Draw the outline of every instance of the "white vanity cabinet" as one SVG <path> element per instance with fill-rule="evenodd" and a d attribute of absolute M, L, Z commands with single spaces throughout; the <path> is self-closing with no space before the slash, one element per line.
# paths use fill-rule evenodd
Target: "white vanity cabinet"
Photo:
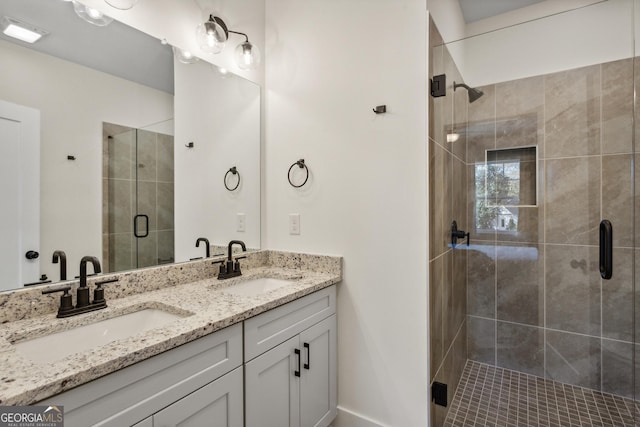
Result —
<path fill-rule="evenodd" d="M 138 424 L 142 427 L 174 426 L 178 424 L 177 420 L 190 420 L 183 425 L 222 425 L 230 427 L 243 427 L 242 330 L 242 324 L 236 324 L 133 365 L 38 403 L 40 405 L 64 405 L 66 427 L 107 426 L 120 427 Z M 201 414 L 226 422 L 222 424 L 213 422 L 201 423 Z"/>
<path fill-rule="evenodd" d="M 327 427 L 335 417 L 337 409 L 335 285 L 245 321 L 245 427 Z"/>
<path fill-rule="evenodd" d="M 240 367 L 176 402 L 144 421 L 145 424 L 135 425 L 139 427 L 173 427 L 177 426 L 186 427 L 243 427 L 243 413 L 242 368 Z"/>

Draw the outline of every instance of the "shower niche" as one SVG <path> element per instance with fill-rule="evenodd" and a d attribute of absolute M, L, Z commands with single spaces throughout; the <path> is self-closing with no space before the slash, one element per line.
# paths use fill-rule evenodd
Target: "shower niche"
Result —
<path fill-rule="evenodd" d="M 476 230 L 518 231 L 519 208 L 537 207 L 537 184 L 538 180 L 537 171 L 537 146 L 486 150 L 485 162 L 475 164 L 475 188 Z"/>
<path fill-rule="evenodd" d="M 103 122 L 103 260 L 105 272 L 120 271 L 174 262 L 174 145 L 171 121 L 143 129 L 134 128 Z"/>

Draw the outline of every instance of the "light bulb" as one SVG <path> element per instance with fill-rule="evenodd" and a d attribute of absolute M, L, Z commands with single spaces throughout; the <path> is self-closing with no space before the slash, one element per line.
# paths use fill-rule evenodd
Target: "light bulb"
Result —
<path fill-rule="evenodd" d="M 94 19 L 98 19 L 102 17 L 103 15 L 101 12 L 93 8 L 89 7 L 87 7 L 87 12 L 90 17 Z"/>
<path fill-rule="evenodd" d="M 235 59 L 237 64 L 239 68 L 245 70 L 252 69 L 256 69 L 260 61 L 260 53 L 257 47 L 248 41 L 247 41 L 237 46 L 235 50 Z"/>
<path fill-rule="evenodd" d="M 72 0 L 74 10 L 79 17 L 88 22 L 94 25 L 99 26 L 105 26 L 111 23 L 114 19 L 94 8 L 89 7 L 75 0 Z"/>
<path fill-rule="evenodd" d="M 210 19 L 206 22 L 199 25 L 196 29 L 196 36 L 199 47 L 205 52 L 216 54 L 223 50 L 227 37 L 227 30 L 218 22 L 222 22 L 219 18 L 215 18 L 210 15 Z"/>

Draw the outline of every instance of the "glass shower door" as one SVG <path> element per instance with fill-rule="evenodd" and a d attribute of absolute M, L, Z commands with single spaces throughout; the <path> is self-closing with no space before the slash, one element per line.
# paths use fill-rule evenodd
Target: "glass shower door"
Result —
<path fill-rule="evenodd" d="M 551 381 L 567 392 L 572 385 L 589 390 L 596 406 L 603 393 L 614 395 L 628 408 L 627 417 L 636 417 L 632 399 L 637 396 L 638 336 L 640 306 L 636 296 L 637 242 L 638 157 L 636 153 L 638 60 L 634 41 L 638 31 L 638 0 L 610 0 L 533 20 L 443 45 L 441 72 L 447 74 L 447 96 L 434 136 L 439 148 L 467 166 L 464 190 L 468 218 L 457 226 L 470 232 L 471 244 L 467 251 L 466 300 L 467 358 L 473 361 Z M 601 277 L 601 221 L 607 220 L 612 224 L 611 245 L 612 277 Z M 461 184 L 449 185 L 455 194 Z M 452 249 L 455 254 L 465 249 L 459 246 Z"/>
<path fill-rule="evenodd" d="M 110 272 L 126 270 L 174 262 L 173 149 L 173 136 L 167 133 L 164 126 L 155 125 L 153 129 L 138 129 L 105 123 L 104 155 L 103 222 L 103 254 L 104 270 Z"/>

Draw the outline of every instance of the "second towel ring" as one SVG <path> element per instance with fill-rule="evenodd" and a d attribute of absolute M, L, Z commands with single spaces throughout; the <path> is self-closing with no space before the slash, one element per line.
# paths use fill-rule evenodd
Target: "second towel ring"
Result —
<path fill-rule="evenodd" d="M 224 182 L 225 188 L 229 191 L 233 191 L 237 189 L 239 185 L 241 180 L 240 175 L 235 166 L 232 166 L 226 173 L 224 177 Z M 237 181 L 236 185 L 232 188 L 230 188 L 227 184 L 227 178 L 230 172 L 234 175 L 237 175 Z"/>
<path fill-rule="evenodd" d="M 291 186 L 295 188 L 299 188 L 305 185 L 308 180 L 309 176 L 309 171 L 305 163 L 304 159 L 300 159 L 291 165 L 288 171 L 288 180 Z M 297 185 L 294 184 L 291 180 L 291 171 L 296 164 L 300 169 L 304 168 L 306 172 L 306 176 L 304 180 L 301 184 Z"/>

